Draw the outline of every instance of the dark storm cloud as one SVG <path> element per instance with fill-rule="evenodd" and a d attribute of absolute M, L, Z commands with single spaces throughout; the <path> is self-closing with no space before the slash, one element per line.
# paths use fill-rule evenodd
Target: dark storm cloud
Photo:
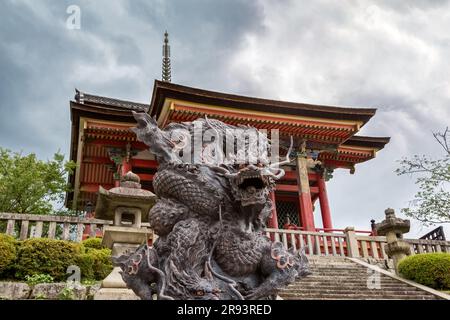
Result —
<path fill-rule="evenodd" d="M 261 11 L 256 5 L 242 1 L 227 1 L 221 4 L 208 1 L 189 2 L 183 1 L 130 1 L 7 1 L 2 4 L 2 16 L 0 20 L 0 67 L 2 71 L 0 81 L 0 145 L 28 151 L 34 151 L 43 156 L 48 156 L 59 147 L 64 151 L 68 150 L 69 126 L 68 101 L 73 96 L 75 87 L 95 93 L 145 102 L 149 101 L 153 80 L 160 77 L 162 34 L 166 28 L 171 32 L 172 50 L 179 59 L 174 59 L 174 81 L 195 85 L 210 83 L 209 87 L 219 89 L 220 85 L 218 74 L 226 72 L 223 68 L 228 55 L 239 48 L 241 37 L 247 32 L 257 32 L 258 22 L 262 20 Z M 73 3 L 81 8 L 81 30 L 69 30 L 64 26 L 67 18 L 66 8 Z"/>
<path fill-rule="evenodd" d="M 174 76 L 173 81 L 183 83 L 189 83 L 194 86 L 205 85 L 211 89 L 223 89 L 224 81 L 216 75 L 227 73 L 226 67 L 228 58 L 240 50 L 243 38 L 249 33 L 259 33 L 263 28 L 264 15 L 263 8 L 255 1 L 232 0 L 228 1 L 216 1 L 198 0 L 196 1 L 134 1 L 128 3 L 128 8 L 131 15 L 159 30 L 165 29 L 170 30 L 172 51 L 174 56 L 173 64 Z"/>
<path fill-rule="evenodd" d="M 379 108 L 376 116 L 361 130 L 361 134 L 392 137 L 391 143 L 373 160 L 357 166 L 356 175 L 349 175 L 348 171 L 337 171 L 333 180 L 327 185 L 336 228 L 354 224 L 357 228 L 367 229 L 371 218 L 381 219 L 385 208 L 389 206 L 398 210 L 407 205 L 416 190 L 413 181 L 406 177 L 397 177 L 394 173 L 399 158 L 417 153 L 438 156 L 440 152 L 431 135 L 431 131 L 445 128 L 450 118 L 450 63 L 450 37 L 445 30 L 450 30 L 450 6 L 448 1 L 278 1 L 272 0 L 242 1 L 156 1 L 96 1 L 2 0 L 0 27 L 0 146 L 37 153 L 42 157 L 48 157 L 59 148 L 67 154 L 70 137 L 69 101 L 73 96 L 75 87 L 96 94 L 143 102 L 149 102 L 154 78 L 160 78 L 162 34 L 167 29 L 170 34 L 174 82 L 219 91 L 277 99 L 323 104 Z M 81 30 L 66 29 L 66 8 L 73 4 L 81 7 Z M 414 233 L 423 233 L 415 223 Z"/>

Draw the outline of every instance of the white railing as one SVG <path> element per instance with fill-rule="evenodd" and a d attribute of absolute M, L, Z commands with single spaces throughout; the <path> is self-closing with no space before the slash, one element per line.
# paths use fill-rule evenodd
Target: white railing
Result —
<path fill-rule="evenodd" d="M 281 241 L 287 249 L 291 248 L 295 249 L 304 248 L 307 255 L 338 256 L 369 258 L 380 260 L 388 259 L 385 249 L 387 244 L 385 236 L 375 236 L 357 235 L 353 228 L 348 228 L 341 232 L 317 232 L 298 230 L 274 229 L 268 227 L 265 231 L 267 236 L 273 241 Z M 410 243 L 412 254 L 431 252 L 450 252 L 450 241 L 411 239 L 405 239 L 406 242 Z"/>
<path fill-rule="evenodd" d="M 381 259 L 388 259 L 385 251 L 386 237 L 360 235 L 352 228 L 324 232 L 265 228 L 266 236 L 275 241 L 281 241 L 286 248 L 292 248 L 296 250 L 304 247 L 306 255 L 341 256 Z M 113 221 L 82 217 L 5 213 L 0 213 L 0 233 L 6 233 L 22 240 L 29 238 L 46 238 L 81 241 L 84 236 L 94 237 L 102 234 L 104 225 L 113 225 Z M 405 239 L 410 245 L 412 254 L 436 252 L 450 252 L 450 241 L 413 239 Z M 148 222 L 141 225 L 148 228 Z"/>
<path fill-rule="evenodd" d="M 346 235 L 342 233 L 314 232 L 297 230 L 276 229 L 266 228 L 266 235 L 274 241 L 279 241 L 283 243 L 286 248 L 292 248 L 296 250 L 300 248 L 305 248 L 305 253 L 309 255 L 321 255 L 344 256 L 346 255 Z"/>
<path fill-rule="evenodd" d="M 449 252 L 450 254 L 450 241 L 435 240 L 415 239 L 405 239 L 405 241 L 409 243 L 411 248 L 411 254 L 429 253 L 438 252 Z"/>
<path fill-rule="evenodd" d="M 104 226 L 113 225 L 113 221 L 89 218 L 70 216 L 44 215 L 9 213 L 0 213 L 0 233 L 5 233 L 21 240 L 32 238 L 46 238 L 68 240 L 79 242 L 85 237 L 91 237 L 102 236 Z M 150 228 L 148 223 L 142 223 L 142 227 Z"/>
<path fill-rule="evenodd" d="M 387 245 L 386 237 L 382 236 L 364 236 L 356 235 L 356 239 L 358 247 L 358 253 L 360 257 L 366 258 L 383 259 L 381 260 L 388 259 L 387 254 L 385 250 L 385 246 Z"/>
<path fill-rule="evenodd" d="M 42 215 L 27 214 L 7 213 L 0 213 L 0 223 L 6 224 L 6 228 L 3 232 L 22 240 L 30 238 L 46 238 L 78 241 L 81 241 L 86 228 L 89 227 L 89 237 L 94 237 L 100 233 L 101 235 L 104 225 L 113 225 L 112 221 L 96 219 L 70 216 Z"/>

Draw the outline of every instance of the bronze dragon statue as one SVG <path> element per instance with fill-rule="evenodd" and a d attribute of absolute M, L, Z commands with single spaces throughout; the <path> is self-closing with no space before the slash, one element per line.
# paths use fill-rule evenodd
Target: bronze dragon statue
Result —
<path fill-rule="evenodd" d="M 231 126 L 217 120 L 204 118 L 189 122 L 171 123 L 161 130 L 154 119 L 145 113 L 133 113 L 138 125 L 133 130 L 139 140 L 147 144 L 159 163 L 158 170 L 154 177 L 153 184 L 158 200 L 149 213 L 149 224 L 159 237 L 152 246 L 144 245 L 133 252 L 114 259 L 114 263 L 121 267 L 123 280 L 140 298 L 150 300 L 156 295 L 157 299 L 273 299 L 280 289 L 299 278 L 309 275 L 307 258 L 302 251 L 286 250 L 280 242 L 272 242 L 264 232 L 265 223 L 271 213 L 272 206 L 269 195 L 275 184 L 285 173 L 279 166 L 290 162 L 289 157 L 292 146 L 292 140 L 284 162 L 271 162 L 267 152 L 270 148 L 270 140 L 263 133 L 249 126 Z"/>

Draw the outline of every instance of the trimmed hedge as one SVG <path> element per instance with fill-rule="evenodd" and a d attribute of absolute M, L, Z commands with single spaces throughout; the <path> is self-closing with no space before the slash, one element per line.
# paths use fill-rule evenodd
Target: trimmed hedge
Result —
<path fill-rule="evenodd" d="M 25 279 L 25 275 L 43 274 L 47 274 L 53 277 L 57 281 L 65 281 L 68 275 L 66 273 L 67 268 L 71 265 L 76 265 L 77 257 L 80 253 L 80 245 L 72 242 L 67 241 L 41 238 L 35 238 L 22 241 L 17 254 L 17 261 L 15 267 L 16 271 L 15 276 L 19 279 Z"/>
<path fill-rule="evenodd" d="M 113 268 L 111 258 L 111 249 L 94 249 L 90 248 L 92 249 L 87 249 L 85 253 L 79 254 L 77 258 L 77 264 L 80 268 L 82 280 L 102 280 L 111 272 Z"/>
<path fill-rule="evenodd" d="M 407 257 L 399 262 L 398 269 L 401 275 L 406 278 L 421 284 L 437 289 L 450 289 L 450 253 L 426 253 L 422 254 L 419 254 Z"/>
<path fill-rule="evenodd" d="M 0 234 L 0 273 L 4 272 L 7 269 L 12 265 L 16 257 L 16 242 L 14 238 L 10 236 L 4 234 Z"/>
<path fill-rule="evenodd" d="M 17 241 L 12 237 L 0 233 L 0 279 L 13 278 L 19 280 L 25 280 L 30 277 L 35 276 L 47 276 L 51 277 L 56 281 L 65 281 L 69 275 L 65 272 L 70 265 L 75 265 L 80 267 L 82 280 L 102 280 L 110 273 L 113 268 L 111 258 L 111 250 L 103 247 L 100 238 L 87 239 L 81 243 L 76 243 L 68 241 L 40 238 Z"/>
<path fill-rule="evenodd" d="M 98 249 L 102 249 L 106 248 L 102 245 L 102 238 L 90 238 L 86 239 L 81 242 L 84 247 L 87 248 Z"/>

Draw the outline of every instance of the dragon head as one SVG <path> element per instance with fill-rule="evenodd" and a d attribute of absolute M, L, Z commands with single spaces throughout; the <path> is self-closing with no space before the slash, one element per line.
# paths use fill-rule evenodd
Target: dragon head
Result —
<path fill-rule="evenodd" d="M 289 155 L 292 150 L 292 136 L 291 139 L 291 144 L 287 152 L 285 161 L 269 164 L 258 163 L 256 164 L 241 164 L 235 169 L 229 170 L 224 174 L 230 181 L 231 189 L 235 200 L 239 201 L 242 207 L 257 205 L 264 205 L 267 201 L 268 195 L 275 183 L 275 181 L 283 177 L 285 172 L 280 166 L 290 163 Z"/>
<path fill-rule="evenodd" d="M 204 278 L 200 278 L 198 282 L 193 285 L 186 288 L 191 299 L 196 300 L 219 300 L 220 296 L 221 290 L 216 287 L 213 282 L 209 280 Z"/>

